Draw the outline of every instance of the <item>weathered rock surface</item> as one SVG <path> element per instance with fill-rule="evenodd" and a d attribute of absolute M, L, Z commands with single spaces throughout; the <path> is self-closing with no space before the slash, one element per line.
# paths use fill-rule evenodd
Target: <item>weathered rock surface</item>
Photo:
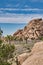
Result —
<path fill-rule="evenodd" d="M 27 38 L 28 39 L 37 39 L 41 36 L 43 36 L 43 19 L 34 19 L 32 20 L 27 24 L 28 25 L 23 28 L 25 29 L 19 30 L 12 35 L 19 38 L 19 39 L 22 38 L 23 40 Z"/>
<path fill-rule="evenodd" d="M 18 56 L 18 62 L 20 62 L 20 65 L 29 57 L 29 53 L 24 53 Z"/>
<path fill-rule="evenodd" d="M 28 56 L 28 58 L 20 65 L 43 65 L 43 42 L 37 42 L 34 46 L 31 53 L 30 52 L 30 56 Z"/>

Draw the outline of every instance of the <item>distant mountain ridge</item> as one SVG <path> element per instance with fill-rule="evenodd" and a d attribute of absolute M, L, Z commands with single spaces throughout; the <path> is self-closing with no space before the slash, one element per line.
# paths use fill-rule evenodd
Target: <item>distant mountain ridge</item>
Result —
<path fill-rule="evenodd" d="M 28 39 L 37 39 L 41 36 L 43 36 L 43 19 L 41 18 L 39 19 L 34 19 L 29 22 L 24 28 L 25 29 L 21 29 L 15 32 L 13 35 L 14 36 L 20 39 L 21 37 L 23 40 L 27 38 Z"/>

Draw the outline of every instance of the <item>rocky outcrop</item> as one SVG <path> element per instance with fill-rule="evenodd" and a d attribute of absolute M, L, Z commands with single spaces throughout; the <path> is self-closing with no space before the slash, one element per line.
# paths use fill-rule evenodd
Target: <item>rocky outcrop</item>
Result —
<path fill-rule="evenodd" d="M 13 36 L 18 36 L 18 38 L 26 39 L 24 38 L 31 39 L 37 39 L 41 36 L 43 36 L 43 20 L 41 19 L 34 19 L 32 20 L 27 24 L 28 25 L 23 28 L 25 29 L 19 30 L 16 32 L 15 32 Z"/>
<path fill-rule="evenodd" d="M 20 34 L 22 34 L 22 31 L 24 30 L 19 30 L 13 34 L 14 36 Z"/>
<path fill-rule="evenodd" d="M 35 44 L 31 52 L 29 53 L 24 53 L 18 56 L 18 59 L 21 65 L 43 65 L 43 41 L 41 42 L 39 42 L 35 43 Z"/>

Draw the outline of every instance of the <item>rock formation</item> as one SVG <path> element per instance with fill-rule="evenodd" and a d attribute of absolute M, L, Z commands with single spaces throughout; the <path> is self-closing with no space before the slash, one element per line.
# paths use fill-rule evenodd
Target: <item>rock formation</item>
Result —
<path fill-rule="evenodd" d="M 29 39 L 37 39 L 41 36 L 43 36 L 43 19 L 39 18 L 41 19 L 34 19 L 30 21 L 27 25 L 28 26 L 23 27 L 25 28 L 21 30 L 19 30 L 13 34 L 13 36 L 24 39 L 26 38 Z"/>

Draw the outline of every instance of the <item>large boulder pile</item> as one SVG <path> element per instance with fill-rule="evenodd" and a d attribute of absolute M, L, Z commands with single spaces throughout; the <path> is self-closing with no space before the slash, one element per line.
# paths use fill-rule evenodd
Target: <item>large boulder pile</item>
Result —
<path fill-rule="evenodd" d="M 41 19 L 34 19 L 29 22 L 24 28 L 25 29 L 19 30 L 12 35 L 15 37 L 22 38 L 23 40 L 27 38 L 27 40 L 30 39 L 37 39 L 41 36 L 43 36 L 43 19 L 39 18 Z"/>

